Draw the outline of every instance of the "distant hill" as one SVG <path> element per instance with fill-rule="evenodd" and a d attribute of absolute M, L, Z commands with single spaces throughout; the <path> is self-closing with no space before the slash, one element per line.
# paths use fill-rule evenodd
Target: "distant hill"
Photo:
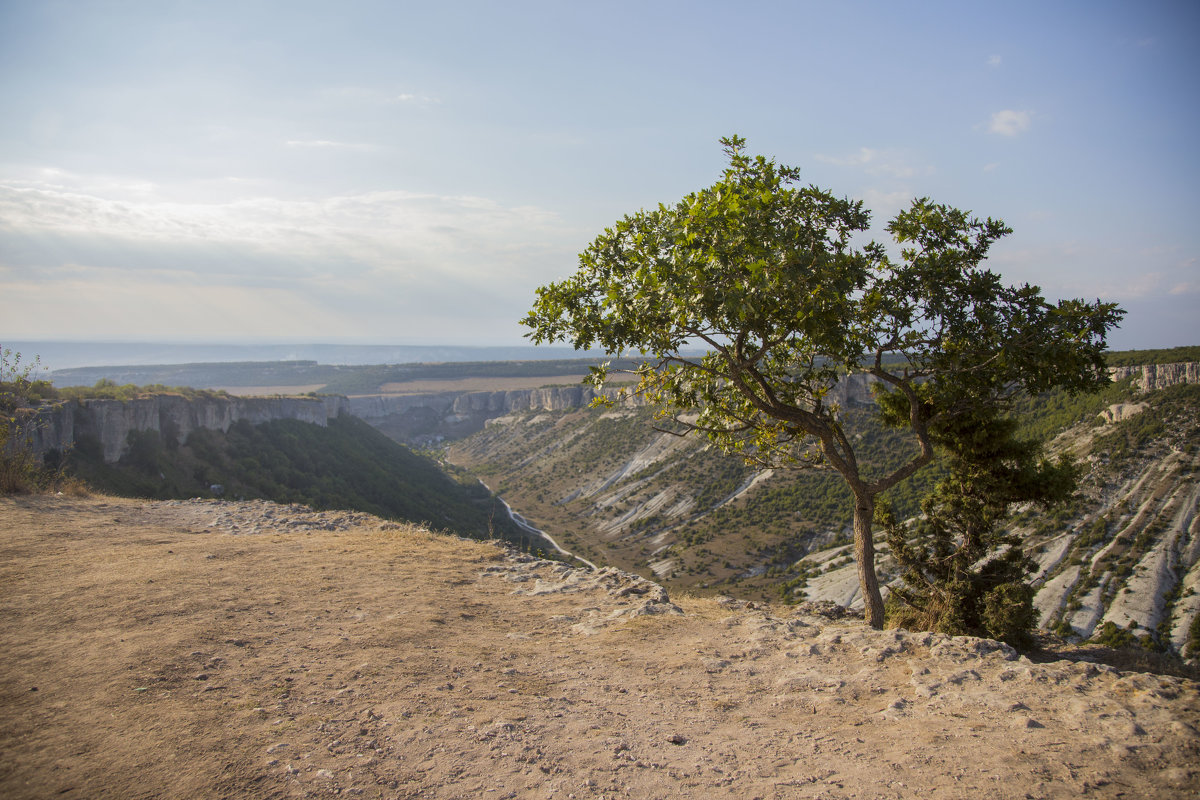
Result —
<path fill-rule="evenodd" d="M 524 347 L 509 348 L 340 346 L 335 345 L 219 347 L 195 345 L 128 345 L 33 343 L 7 344 L 30 359 L 38 355 L 49 379 L 57 386 L 91 386 L 101 379 L 121 384 L 187 386 L 199 389 L 262 387 L 283 393 L 315 391 L 351 395 L 394 391 L 398 384 L 478 378 L 518 380 L 541 376 L 548 378 L 587 374 L 587 368 L 605 359 L 600 355 L 584 358 L 570 348 Z M 1200 346 L 1110 353 L 1107 358 L 1111 367 L 1200 361 Z M 631 358 L 615 361 L 618 367 L 635 365 Z"/>
<path fill-rule="evenodd" d="M 200 389 L 234 389 L 240 387 L 270 387 L 286 394 L 289 387 L 334 394 L 372 394 L 394 389 L 398 385 L 427 381 L 449 381 L 476 378 L 519 380 L 540 377 L 560 379 L 569 373 L 577 383 L 590 367 L 600 363 L 600 359 L 540 359 L 513 361 L 461 361 L 441 363 L 410 363 L 363 365 L 329 365 L 310 360 L 257 362 L 207 362 L 161 365 L 100 366 L 53 370 L 47 377 L 56 387 L 91 386 L 104 379 L 119 384 L 188 386 Z"/>
<path fill-rule="evenodd" d="M 52 371 L 82 367 L 182 364 L 186 363 L 263 362 L 308 360 L 330 365 L 354 365 L 512 360 L 564 359 L 577 353 L 569 347 L 423 345 L 262 344 L 160 343 L 25 341 L 5 341 L 3 345 L 29 357 L 40 356 L 43 367 Z"/>

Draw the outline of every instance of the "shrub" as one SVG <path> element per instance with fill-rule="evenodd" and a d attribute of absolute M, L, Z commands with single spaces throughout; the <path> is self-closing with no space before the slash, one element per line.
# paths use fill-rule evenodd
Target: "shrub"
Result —
<path fill-rule="evenodd" d="M 1036 624 L 1036 616 L 1033 604 L 1034 590 L 1027 584 L 1014 582 L 999 585 L 985 595 L 982 617 L 983 626 L 991 637 L 1019 646 L 1026 647 L 1032 644 L 1031 632 Z"/>
<path fill-rule="evenodd" d="M 22 366 L 20 354 L 8 348 L 0 348 L 0 449 L 0 494 L 24 493 L 36 490 L 42 481 L 42 470 L 32 451 L 31 441 L 36 415 L 28 408 L 38 391 L 34 387 L 45 383 L 32 381 L 29 377 L 39 364 L 37 359 Z"/>
<path fill-rule="evenodd" d="M 1074 488 L 1077 472 L 1069 461 L 1050 462 L 1042 456 L 1040 442 L 1016 437 L 1016 421 L 990 412 L 966 417 L 938 432 L 945 453 L 946 475 L 922 501 L 922 516 L 908 525 L 900 524 L 887 506 L 877 506 L 877 517 L 887 533 L 888 546 L 902 570 L 900 584 L 893 586 L 886 612 L 891 625 L 954 634 L 986 635 L 1019 646 L 1029 646 L 1036 620 L 1032 604 L 1033 590 L 1025 583 L 1034 563 L 1024 554 L 1020 537 L 1003 529 L 1011 505 L 1028 502 L 1045 507 L 1068 500 Z"/>

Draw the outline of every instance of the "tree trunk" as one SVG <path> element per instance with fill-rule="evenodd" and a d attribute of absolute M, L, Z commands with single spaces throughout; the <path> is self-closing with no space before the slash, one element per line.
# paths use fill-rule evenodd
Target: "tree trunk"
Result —
<path fill-rule="evenodd" d="M 883 602 L 875 570 L 873 532 L 874 496 L 855 494 L 855 509 L 853 522 L 855 554 L 861 591 L 864 601 L 864 610 L 867 622 L 872 628 L 883 629 L 884 611 Z"/>

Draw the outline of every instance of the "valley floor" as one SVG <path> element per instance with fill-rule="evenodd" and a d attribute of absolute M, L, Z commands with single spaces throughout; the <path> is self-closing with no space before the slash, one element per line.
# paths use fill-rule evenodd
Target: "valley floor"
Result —
<path fill-rule="evenodd" d="M 869 629 L 814 605 L 784 610 L 719 599 L 667 598 L 657 585 L 611 570 L 589 572 L 507 553 L 491 544 L 449 538 L 360 515 L 251 503 L 29 497 L 0 499 L 0 795 L 9 798 L 318 798 L 954 798 L 1195 797 L 1200 791 L 1200 684 L 1067 660 L 1039 665 L 987 640 Z"/>

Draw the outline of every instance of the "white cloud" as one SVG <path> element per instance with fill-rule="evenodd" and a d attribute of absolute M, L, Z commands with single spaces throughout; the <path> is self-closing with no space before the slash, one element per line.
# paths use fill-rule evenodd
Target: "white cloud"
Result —
<path fill-rule="evenodd" d="M 886 191 L 870 188 L 863 192 L 863 201 L 867 208 L 871 210 L 876 221 L 888 220 L 901 210 L 909 206 L 914 197 L 913 193 L 907 190 L 891 191 Z"/>
<path fill-rule="evenodd" d="M 348 142 L 344 142 L 329 140 L 321 140 L 286 140 L 285 145 L 289 147 L 320 148 L 350 150 L 368 151 L 378 149 L 376 146 L 364 143 Z"/>
<path fill-rule="evenodd" d="M 355 102 L 381 105 L 396 104 L 435 105 L 441 102 L 438 98 L 426 94 L 406 91 L 387 91 L 371 87 L 353 86 L 345 86 L 325 89 L 319 93 L 325 97 Z"/>
<path fill-rule="evenodd" d="M 993 54 L 987 59 L 987 63 L 989 66 L 996 67 L 1000 66 L 1002 62 L 1002 56 Z"/>
<path fill-rule="evenodd" d="M 478 250 L 500 252 L 550 235 L 558 222 L 554 213 L 531 207 L 505 207 L 486 198 L 470 196 L 443 196 L 394 190 L 335 196 L 316 200 L 295 200 L 265 197 L 206 204 L 119 200 L 54 188 L 0 183 L 0 224 L 9 234 L 35 232 L 40 236 L 89 235 L 127 242 L 154 242 L 177 245 L 193 243 L 269 247 L 273 252 L 295 254 L 325 252 L 330 255 L 391 258 L 401 253 L 423 253 L 453 264 L 455 253 Z"/>
<path fill-rule="evenodd" d="M 424 95 L 409 93 L 401 93 L 392 97 L 390 102 L 397 103 L 434 104 L 441 103 L 438 99 Z"/>
<path fill-rule="evenodd" d="M 861 147 L 856 153 L 846 156 L 830 156 L 819 154 L 815 157 L 820 161 L 838 166 L 863 166 L 875 159 L 878 152 L 866 147 Z"/>
<path fill-rule="evenodd" d="M 919 170 L 905 162 L 901 156 L 893 152 L 861 147 L 857 152 L 842 156 L 834 156 L 819 154 L 815 156 L 818 161 L 836 166 L 861 168 L 869 174 L 905 178 L 917 174 Z"/>
<path fill-rule="evenodd" d="M 8 328 L 32 335 L 49 324 L 74 326 L 57 335 L 130 335 L 115 328 L 127 323 L 144 334 L 175 332 L 180 336 L 300 336 L 404 338 L 439 330 L 454 330 L 455 337 L 515 341 L 521 334 L 515 322 L 526 312 L 536 286 L 570 269 L 583 235 L 564 226 L 556 214 L 536 207 L 508 207 L 484 197 L 431 195 L 395 190 L 333 196 L 309 200 L 260 197 L 217 203 L 172 203 L 125 196 L 117 199 L 49 186 L 0 182 L 0 317 Z"/>
<path fill-rule="evenodd" d="M 991 114 L 988 131 L 1001 135 L 1012 137 L 1024 132 L 1030 128 L 1032 116 L 1032 112 L 1027 110 L 1015 110 L 1007 109 Z"/>

